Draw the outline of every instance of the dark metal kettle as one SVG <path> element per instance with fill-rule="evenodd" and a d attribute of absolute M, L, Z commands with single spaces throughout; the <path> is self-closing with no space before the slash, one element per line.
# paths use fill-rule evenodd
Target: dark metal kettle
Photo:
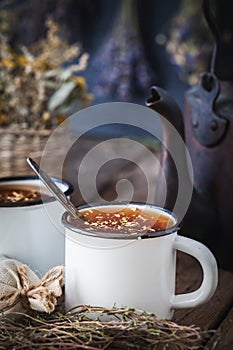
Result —
<path fill-rule="evenodd" d="M 199 84 L 187 91 L 185 98 L 185 104 L 184 117 L 175 102 L 165 91 L 158 87 L 151 87 L 151 96 L 146 100 L 146 105 L 162 115 L 173 124 L 183 138 L 191 156 L 194 174 L 194 188 L 192 200 L 183 221 L 183 233 L 200 240 L 212 250 L 218 260 L 219 266 L 233 271 L 233 256 L 232 252 L 233 246 L 233 81 L 220 80 L 211 68 L 210 72 L 201 75 Z M 166 149 L 162 149 L 162 164 L 167 180 L 168 194 L 166 204 L 168 208 L 172 209 L 177 191 L 177 178 L 175 165 Z M 169 131 L 163 126 L 164 137 L 169 138 Z M 209 9 L 204 7 L 205 14 L 210 22 Z M 216 47 L 212 63 L 214 67 L 216 59 Z M 224 68 L 224 80 L 227 69 Z M 184 168 L 186 165 L 184 156 Z M 214 27 L 211 21 L 210 26 Z M 204 5 L 208 2 L 203 1 Z M 231 80 L 232 76 L 229 70 Z"/>

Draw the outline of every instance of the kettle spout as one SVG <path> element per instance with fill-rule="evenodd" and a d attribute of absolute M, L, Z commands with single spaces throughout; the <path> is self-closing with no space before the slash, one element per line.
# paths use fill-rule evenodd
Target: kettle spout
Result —
<path fill-rule="evenodd" d="M 161 115 L 173 125 L 179 133 L 182 138 L 184 139 L 184 127 L 182 113 L 179 107 L 172 97 L 164 90 L 160 87 L 152 86 L 150 90 L 150 95 L 148 99 L 146 101 L 146 106 L 152 109 L 157 112 Z"/>
<path fill-rule="evenodd" d="M 178 173 L 177 172 L 176 163 L 180 164 L 185 181 L 189 187 L 190 181 L 190 177 L 186 155 L 186 148 L 184 142 L 184 127 L 182 113 L 175 101 L 169 95 L 166 91 L 158 87 L 153 86 L 150 91 L 150 97 L 145 101 L 146 106 L 152 109 L 161 116 L 162 131 L 163 135 L 161 153 L 161 164 L 166 181 L 167 192 L 165 206 L 172 211 L 177 199 L 179 187 Z M 176 159 L 174 159 L 170 151 L 175 149 Z M 160 180 L 159 176 L 156 180 L 158 186 L 156 187 L 160 188 Z M 156 202 L 160 203 L 161 201 L 158 195 L 155 199 Z M 179 213 L 175 213 L 180 217 Z"/>

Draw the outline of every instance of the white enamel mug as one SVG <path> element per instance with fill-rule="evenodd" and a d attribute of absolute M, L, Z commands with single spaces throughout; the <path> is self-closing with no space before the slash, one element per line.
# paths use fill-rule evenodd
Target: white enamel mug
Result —
<path fill-rule="evenodd" d="M 59 202 L 52 197 L 41 200 L 39 199 L 29 203 L 25 202 L 11 203 L 0 203 L 0 255 L 4 255 L 10 258 L 16 259 L 25 264 L 29 265 L 31 269 L 40 275 L 44 274 L 53 267 L 59 265 L 64 265 L 65 255 L 65 244 L 64 229 L 61 223 L 61 219 L 64 209 Z M 38 187 L 39 191 L 43 192 L 47 192 L 45 187 L 37 177 L 31 176 L 21 176 L 17 177 L 8 177 L 0 178 L 0 187 L 5 185 L 14 187 L 14 185 Z M 70 184 L 59 179 L 53 178 L 56 183 L 67 196 L 72 192 L 73 188 Z"/>
<path fill-rule="evenodd" d="M 145 205 L 131 202 L 130 207 L 134 206 L 167 216 L 172 224 L 169 229 L 151 234 L 133 235 L 97 233 L 93 233 L 82 230 L 70 223 L 68 213 L 63 214 L 62 221 L 65 227 L 66 241 L 65 265 L 66 269 L 65 280 L 65 302 L 66 310 L 81 304 L 108 307 L 130 307 L 154 313 L 161 318 L 171 319 L 175 309 L 195 307 L 209 300 L 216 289 L 218 277 L 216 260 L 208 248 L 202 244 L 194 240 L 177 235 L 176 218 L 172 213 L 153 205 Z M 190 254 L 198 260 L 203 270 L 203 280 L 200 288 L 193 292 L 185 294 L 175 295 L 176 255 L 177 250 Z M 119 210 L 125 207 L 126 203 L 111 203 L 109 208 Z M 107 208 L 105 203 L 91 206 L 99 210 Z"/>

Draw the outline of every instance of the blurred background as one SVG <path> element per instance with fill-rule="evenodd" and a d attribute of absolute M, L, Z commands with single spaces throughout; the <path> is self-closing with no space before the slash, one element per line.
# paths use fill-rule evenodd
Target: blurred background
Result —
<path fill-rule="evenodd" d="M 110 1 L 104 0 L 1 0 L 1 32 L 6 33 L 11 44 L 15 47 L 20 43 L 28 47 L 42 38 L 46 35 L 46 19 L 51 18 L 59 25 L 59 35 L 70 43 L 79 43 L 83 51 L 89 53 L 89 61 L 84 74 L 90 91 L 94 95 L 93 104 L 108 101 L 130 101 L 144 104 L 144 100 L 148 97 L 149 87 L 154 84 L 158 85 L 168 90 L 182 108 L 184 93 L 190 85 L 196 84 L 200 73 L 208 68 L 212 46 L 212 36 L 203 19 L 201 11 L 201 1 L 183 0 L 114 0 Z M 213 10 L 221 17 L 220 2 L 213 1 Z"/>
<path fill-rule="evenodd" d="M 143 105 L 150 94 L 150 86 L 156 85 L 166 89 L 183 111 L 185 92 L 199 81 L 200 73 L 209 69 L 213 45 L 213 36 L 206 24 L 202 11 L 202 1 L 184 0 L 24 0 L 0 0 L 0 141 L 6 133 L 5 127 L 18 127 L 22 130 L 31 129 L 37 130 L 50 129 L 61 123 L 65 118 L 84 107 L 104 102 L 124 101 L 137 103 Z M 220 79 L 231 78 L 233 74 L 232 63 L 233 59 L 232 46 L 228 44 L 232 39 L 232 1 L 209 0 L 210 6 L 222 36 L 222 43 L 216 61 L 216 73 Z M 114 125 L 114 132 L 111 126 L 103 128 L 101 132 L 120 135 L 141 132 Z M 15 148 L 15 142 L 11 143 L 11 151 L 9 151 L 9 142 L 7 138 L 0 146 L 2 156 L 6 158 Z M 73 125 L 73 129 L 78 129 L 80 125 Z"/>

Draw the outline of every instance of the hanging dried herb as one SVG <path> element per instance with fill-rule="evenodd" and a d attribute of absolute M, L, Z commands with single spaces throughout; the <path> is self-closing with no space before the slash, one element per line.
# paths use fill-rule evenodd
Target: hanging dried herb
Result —
<path fill-rule="evenodd" d="M 123 0 L 116 22 L 111 33 L 105 40 L 98 52 L 93 64 L 96 70 L 96 84 L 94 88 L 94 92 L 97 97 L 111 97 L 116 99 L 127 100 L 148 89 L 148 88 L 152 83 L 154 76 L 154 74 L 150 68 L 145 55 L 140 33 L 137 17 L 137 2 L 134 0 Z"/>
<path fill-rule="evenodd" d="M 92 97 L 87 91 L 87 85 L 85 79 L 78 74 L 86 69 L 88 58 L 88 54 L 80 52 L 80 47 L 76 44 L 70 45 L 59 37 L 59 27 L 52 19 L 48 19 L 46 25 L 48 30 L 46 37 L 29 48 L 21 46 L 16 51 L 8 41 L 8 37 L 4 34 L 0 35 L 0 126 L 7 126 L 16 124 L 23 128 L 48 128 L 61 122 L 72 112 L 75 104 L 79 103 L 79 109 L 88 105 Z"/>

